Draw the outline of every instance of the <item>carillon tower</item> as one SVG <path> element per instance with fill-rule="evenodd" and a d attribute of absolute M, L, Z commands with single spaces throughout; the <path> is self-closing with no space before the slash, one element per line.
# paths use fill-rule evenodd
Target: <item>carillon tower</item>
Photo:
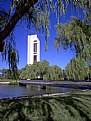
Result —
<path fill-rule="evenodd" d="M 28 35 L 28 53 L 27 60 L 27 64 L 33 64 L 35 60 L 36 61 L 39 62 L 40 60 L 40 42 L 37 36 L 38 35 Z"/>

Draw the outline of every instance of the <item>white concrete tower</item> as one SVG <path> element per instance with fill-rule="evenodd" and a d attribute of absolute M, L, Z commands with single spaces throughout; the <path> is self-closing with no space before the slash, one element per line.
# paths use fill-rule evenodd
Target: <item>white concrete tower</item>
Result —
<path fill-rule="evenodd" d="M 40 42 L 37 36 L 38 35 L 28 35 L 28 51 L 27 60 L 27 64 L 33 64 L 34 60 L 35 61 L 39 62 L 40 60 Z"/>

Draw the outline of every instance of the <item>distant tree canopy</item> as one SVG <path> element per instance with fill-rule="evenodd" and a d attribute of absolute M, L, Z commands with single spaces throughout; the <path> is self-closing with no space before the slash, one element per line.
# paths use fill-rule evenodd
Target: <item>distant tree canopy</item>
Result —
<path fill-rule="evenodd" d="M 91 67 L 87 65 L 87 63 L 84 58 L 80 55 L 72 59 L 71 60 L 67 65 L 63 71 L 60 67 L 56 66 L 58 65 L 49 66 L 49 63 L 45 60 L 44 60 L 41 62 L 36 62 L 32 65 L 26 65 L 23 69 L 19 70 L 19 78 L 22 79 L 37 79 L 39 77 L 43 78 L 43 80 L 86 80 L 91 79 Z"/>
<path fill-rule="evenodd" d="M 87 65 L 87 63 L 84 58 L 80 55 L 72 59 L 71 60 L 67 65 L 63 71 L 60 67 L 56 66 L 58 65 L 49 66 L 49 62 L 45 60 L 44 60 L 41 62 L 34 62 L 34 64 L 32 65 L 27 65 L 23 68 L 19 70 L 18 69 L 17 75 L 15 72 L 16 79 L 36 79 L 51 80 L 73 80 L 71 81 L 76 80 L 87 80 L 91 79 L 91 67 Z M 9 69 L 2 69 L 1 71 L 0 69 L 1 74 L 0 79 L 15 79 L 13 75 L 13 72 L 10 72 Z"/>
<path fill-rule="evenodd" d="M 59 67 L 55 65 L 56 66 L 49 66 L 49 63 L 45 60 L 41 61 L 43 62 L 34 62 L 34 64 L 33 65 L 29 65 L 25 66 L 26 67 L 20 70 L 20 72 L 19 76 L 20 74 L 19 78 L 22 79 L 35 79 L 39 77 L 44 79 L 45 80 L 61 80 L 62 78 L 62 69 Z"/>
<path fill-rule="evenodd" d="M 9 64 L 9 68 L 15 72 L 16 72 L 17 68 L 17 64 L 19 61 L 19 56 L 17 51 L 16 50 L 13 33 L 14 29 L 18 23 L 19 22 L 23 23 L 23 22 L 27 23 L 27 27 L 29 28 L 31 27 L 31 23 L 33 23 L 37 29 L 38 30 L 42 31 L 45 35 L 45 46 L 46 50 L 47 48 L 48 43 L 47 43 L 49 35 L 49 25 L 50 21 L 49 16 L 50 18 L 50 13 L 52 14 L 53 12 L 56 16 L 55 15 L 55 19 L 57 19 L 57 28 L 56 26 L 58 36 L 55 40 L 55 45 L 58 49 L 60 47 L 65 48 L 70 47 L 68 48 L 75 49 L 76 53 L 77 54 L 81 53 L 83 58 L 85 58 L 85 59 L 90 66 L 91 62 L 91 1 L 89 0 L 79 0 L 81 1 L 75 0 L 9 0 L 7 8 L 4 8 L 4 4 L 8 1 L 4 0 L 5 1 L 2 0 L 0 4 L 0 50 L 2 53 L 3 60 L 8 60 Z M 73 18 L 71 21 L 71 22 L 64 24 L 64 25 L 60 23 L 60 15 L 66 12 L 67 12 L 67 7 L 69 4 L 73 4 L 75 9 L 80 13 L 79 8 L 81 8 L 84 14 L 84 20 L 79 19 L 77 18 Z"/>

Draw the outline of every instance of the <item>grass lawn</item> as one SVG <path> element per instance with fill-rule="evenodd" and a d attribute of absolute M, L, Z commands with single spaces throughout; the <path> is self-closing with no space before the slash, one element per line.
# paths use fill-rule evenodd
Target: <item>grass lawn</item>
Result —
<path fill-rule="evenodd" d="M 2 79 L 4 80 L 0 80 L 0 84 L 4 84 L 15 85 L 19 85 L 19 84 L 17 80 L 7 79 Z"/>
<path fill-rule="evenodd" d="M 64 94 L 62 94 L 55 96 L 37 96 L 29 98 L 30 97 L 25 97 L 13 99 L 1 99 L 0 102 L 0 121 L 91 121 L 91 91 L 87 90 L 87 91 L 76 92 Z"/>
<path fill-rule="evenodd" d="M 7 79 L 0 79 L 0 82 L 10 82 L 15 81 L 17 80 Z"/>

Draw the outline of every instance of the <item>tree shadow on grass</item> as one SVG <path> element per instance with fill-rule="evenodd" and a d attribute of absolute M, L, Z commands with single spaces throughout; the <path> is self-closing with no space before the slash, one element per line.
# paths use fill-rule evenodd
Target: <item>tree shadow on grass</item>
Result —
<path fill-rule="evenodd" d="M 83 117 L 85 121 L 91 121 L 91 112 L 90 114 L 91 110 L 91 107 L 90 109 L 91 103 L 91 101 L 90 102 L 91 99 L 91 97 L 89 97 L 90 100 L 86 100 L 86 98 L 89 96 L 81 95 L 77 94 L 79 95 L 73 95 L 65 97 L 59 97 L 56 99 L 58 103 L 59 101 L 60 103 L 60 105 L 64 105 L 64 108 L 69 111 L 70 115 L 71 116 L 75 118 L 76 117 L 76 113 L 75 115 L 73 110 L 72 109 L 72 107 L 75 111 L 75 112 L 79 113 L 79 115 L 82 120 L 83 121 Z M 86 101 L 85 102 L 85 103 L 82 102 Z M 89 101 L 89 103 L 87 102 Z"/>
<path fill-rule="evenodd" d="M 73 94 L 75 95 L 69 95 L 49 97 L 38 97 L 28 98 L 12 99 L 0 100 L 0 121 L 91 121 L 91 96 L 89 95 Z M 67 119 L 64 119 L 65 118 Z"/>

